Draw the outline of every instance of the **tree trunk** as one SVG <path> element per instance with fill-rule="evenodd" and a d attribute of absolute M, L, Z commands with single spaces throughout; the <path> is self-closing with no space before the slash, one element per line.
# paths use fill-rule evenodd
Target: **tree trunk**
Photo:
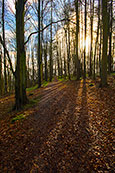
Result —
<path fill-rule="evenodd" d="M 61 79 L 63 75 L 63 69 L 62 60 L 62 56 L 61 52 L 62 48 L 61 45 L 61 41 L 59 47 L 60 59 L 60 63 L 61 69 L 60 67 Z"/>
<path fill-rule="evenodd" d="M 55 77 L 56 75 L 56 59 L 55 61 Z"/>
<path fill-rule="evenodd" d="M 102 38 L 102 28 L 100 24 L 100 39 L 99 52 L 99 74 L 101 78 L 101 58 L 102 46 L 101 42 Z"/>
<path fill-rule="evenodd" d="M 38 88 L 42 87 L 41 86 L 41 51 L 40 38 L 40 0 L 38 0 Z"/>
<path fill-rule="evenodd" d="M 112 27 L 113 13 L 113 7 L 112 9 L 113 5 L 113 0 L 111 0 L 110 13 L 110 22 L 109 35 L 109 55 L 108 57 L 109 59 L 108 67 L 109 75 L 112 71 L 112 48 L 111 50 L 112 44 Z"/>
<path fill-rule="evenodd" d="M 32 47 L 31 51 L 32 57 L 32 84 L 34 87 L 35 81 L 35 73 L 34 70 L 35 72 L 34 65 L 34 51 Z"/>
<path fill-rule="evenodd" d="M 108 0 L 102 0 L 102 14 L 103 28 L 103 45 L 102 60 L 102 69 L 101 82 L 101 86 L 103 87 L 107 85 L 107 52 L 108 38 L 108 24 L 107 20 L 108 20 L 107 8 L 107 4 Z"/>
<path fill-rule="evenodd" d="M 27 59 L 27 87 L 30 87 L 30 67 L 29 66 L 30 54 L 28 54 Z"/>
<path fill-rule="evenodd" d="M 41 9 L 42 7 L 41 14 L 41 31 L 42 29 L 41 36 L 41 83 L 43 80 L 43 60 L 42 62 L 43 56 L 43 44 L 44 38 L 43 25 L 43 13 L 44 15 L 43 11 L 44 1 L 42 0 L 42 2 Z"/>
<path fill-rule="evenodd" d="M 85 0 L 85 31 L 84 44 L 84 72 L 83 77 L 85 80 L 86 76 L 86 38 L 87 34 L 86 36 L 87 32 L 87 0 Z"/>
<path fill-rule="evenodd" d="M 19 109 L 23 107 L 23 105 L 27 103 L 26 88 L 26 57 L 24 45 L 24 7 L 25 3 L 24 0 L 19 0 L 17 1 L 16 2 L 16 35 L 17 51 L 17 60 L 16 69 L 15 86 L 15 95 L 16 101 L 15 105 L 16 109 Z"/>
<path fill-rule="evenodd" d="M 12 84 L 11 77 L 11 73 L 9 69 L 7 69 L 8 73 L 8 92 L 11 93 L 11 82 Z"/>
<path fill-rule="evenodd" d="M 46 47 L 44 49 L 44 55 L 45 67 L 45 81 L 48 81 L 48 75 L 47 62 L 47 44 L 46 42 Z"/>
<path fill-rule="evenodd" d="M 64 75 L 65 79 L 67 75 L 66 67 L 66 64 L 65 53 L 64 56 Z"/>
<path fill-rule="evenodd" d="M 60 58 L 61 64 L 61 79 L 63 76 L 63 66 L 62 61 L 62 57 Z"/>
<path fill-rule="evenodd" d="M 52 13 L 52 1 L 54 0 L 51 0 L 51 24 L 50 33 L 51 37 L 50 44 L 50 83 L 52 81 L 53 73 L 53 65 L 52 52 L 52 16 L 53 18 Z"/>
<path fill-rule="evenodd" d="M 95 45 L 94 58 L 94 66 L 93 73 L 94 71 L 93 76 L 94 81 L 95 79 L 95 73 L 96 59 L 97 46 L 98 42 L 99 34 L 100 20 L 100 0 L 98 0 L 98 22 L 97 31 L 97 35 Z"/>
<path fill-rule="evenodd" d="M 93 4 L 92 5 L 92 0 L 90 0 L 90 7 L 91 21 L 91 41 L 90 54 L 90 70 L 89 75 L 91 78 L 92 74 L 92 64 L 93 50 L 92 46 L 93 44 L 93 23 L 94 9 L 94 0 L 93 0 Z"/>
<path fill-rule="evenodd" d="M 70 25 L 68 21 L 68 27 L 67 25 L 68 29 L 68 37 L 67 50 L 67 61 L 68 73 L 69 81 L 71 79 L 70 76 Z"/>
<path fill-rule="evenodd" d="M 0 51 L 0 97 L 2 94 L 2 53 Z"/>
<path fill-rule="evenodd" d="M 81 79 L 80 78 L 80 66 L 79 62 L 78 49 L 78 41 L 79 27 L 79 17 L 78 4 L 78 0 L 76 0 L 76 6 L 75 4 L 76 10 L 76 63 L 75 61 L 76 65 L 77 70 L 76 68 L 77 72 L 77 80 Z"/>
<path fill-rule="evenodd" d="M 4 0 L 2 0 L 2 27 L 3 37 L 4 47 L 5 45 L 5 28 L 4 15 L 5 8 L 5 4 Z M 7 80 L 6 67 L 6 52 L 4 48 L 4 85 L 5 93 L 7 93 Z"/>
<path fill-rule="evenodd" d="M 58 71 L 58 78 L 60 75 L 60 64 L 59 57 L 59 53 L 58 50 L 59 52 L 58 47 L 58 40 L 57 42 L 57 59 Z"/>

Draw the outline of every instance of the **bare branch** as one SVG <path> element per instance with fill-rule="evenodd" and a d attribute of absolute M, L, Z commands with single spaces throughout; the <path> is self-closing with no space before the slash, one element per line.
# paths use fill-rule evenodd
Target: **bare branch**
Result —
<path fill-rule="evenodd" d="M 48 28 L 51 24 L 55 24 L 60 22 L 65 21 L 65 18 L 54 22 L 52 22 L 47 25 L 41 30 L 40 31 L 41 32 Z M 39 31 L 34 31 L 36 32 L 33 32 L 29 35 L 27 40 L 24 44 L 24 45 L 27 44 L 31 36 L 38 33 Z"/>

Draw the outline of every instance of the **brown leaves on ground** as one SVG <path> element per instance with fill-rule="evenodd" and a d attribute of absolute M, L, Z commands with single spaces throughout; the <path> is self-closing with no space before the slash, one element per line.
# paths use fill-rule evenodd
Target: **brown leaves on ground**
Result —
<path fill-rule="evenodd" d="M 94 82 L 89 80 L 84 81 L 58 82 L 51 83 L 46 88 L 35 91 L 33 97 L 34 99 L 40 96 L 40 101 L 33 107 L 21 112 L 22 114 L 27 115 L 24 119 L 11 123 L 12 118 L 16 112 L 11 114 L 7 112 L 6 117 L 1 118 L 0 135 L 0 172 L 28 172 L 35 173 L 33 172 L 46 173 L 52 172 L 66 173 L 70 172 L 74 173 L 79 172 L 87 173 L 92 172 L 113 172 L 114 168 L 113 164 L 114 160 L 113 149 L 113 131 L 115 103 L 115 88 L 112 79 L 109 80 L 110 85 L 106 88 L 97 88 Z M 4 104 L 0 109 L 0 111 L 4 112 Z M 7 100 L 8 102 L 11 98 L 13 104 L 13 99 L 11 95 Z M 0 101 L 5 102 L 5 97 L 4 100 L 0 99 Z M 93 83 L 93 85 L 89 84 Z"/>

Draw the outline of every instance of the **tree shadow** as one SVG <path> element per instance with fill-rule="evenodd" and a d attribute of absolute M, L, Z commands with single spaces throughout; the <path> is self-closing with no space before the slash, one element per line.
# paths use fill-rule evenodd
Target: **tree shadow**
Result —
<path fill-rule="evenodd" d="M 88 168 L 89 164 L 88 151 L 91 146 L 92 141 L 91 140 L 91 134 L 89 124 L 88 106 L 87 103 L 87 91 L 86 82 L 84 79 L 83 83 L 81 101 L 81 105 L 78 116 L 77 122 L 76 139 L 76 148 L 74 152 L 75 160 L 73 162 L 73 171 L 71 172 L 85 172 L 85 173 L 89 171 Z"/>
<path fill-rule="evenodd" d="M 39 169 L 41 172 L 45 172 L 47 173 L 52 172 L 56 173 L 57 172 L 88 172 L 89 170 L 88 166 L 89 158 L 87 153 L 91 145 L 91 138 L 89 124 L 89 119 L 87 101 L 87 93 L 86 82 L 84 81 L 82 87 L 79 81 L 77 84 L 76 93 L 74 97 L 70 97 L 70 101 L 68 111 L 67 108 L 67 103 L 64 109 L 68 112 L 65 112 L 64 119 L 62 114 L 59 115 L 59 120 L 55 125 L 54 129 L 51 132 L 46 141 L 46 145 L 43 147 L 41 152 L 35 163 L 38 165 L 38 168 L 32 168 L 38 171 Z M 80 92 L 79 94 L 80 86 L 82 91 L 81 94 Z M 81 99 L 80 104 L 77 100 Z"/>
<path fill-rule="evenodd" d="M 71 131 L 73 127 L 69 127 L 72 125 L 70 121 L 71 120 L 73 120 L 73 116 L 76 110 L 76 98 L 78 97 L 78 93 L 80 86 L 80 81 L 76 82 L 75 80 L 74 82 L 72 91 L 73 90 L 74 90 L 74 94 L 72 96 L 73 91 L 71 93 L 71 89 L 67 96 L 67 94 L 66 93 L 63 101 L 63 97 L 59 102 L 61 111 L 59 110 L 58 110 L 59 112 L 55 114 L 54 112 L 54 123 L 48 133 L 48 126 L 47 129 L 47 133 L 46 131 L 47 136 L 44 138 L 46 138 L 45 145 L 41 146 L 41 149 L 39 155 L 35 157 L 37 158 L 35 162 L 38 166 L 39 168 L 36 167 L 32 168 L 34 172 L 36 169 L 36 171 L 40 170 L 42 172 L 54 172 L 63 171 L 63 161 L 66 160 L 65 156 L 66 158 L 65 152 L 68 152 L 68 146 L 70 145 L 68 142 L 69 139 L 68 134 L 72 139 L 73 135 L 71 134 L 72 130 L 69 135 L 68 132 L 68 127 Z M 52 120 L 50 118 L 50 124 Z"/>
<path fill-rule="evenodd" d="M 92 141 L 91 140 L 91 134 L 89 124 L 88 106 L 87 103 L 87 91 L 86 82 L 84 79 L 83 84 L 82 86 L 80 82 L 79 81 L 79 86 L 77 89 L 76 94 L 77 92 L 77 97 L 70 103 L 74 106 L 70 106 L 70 111 L 64 124 L 65 124 L 58 135 L 57 140 L 57 141 L 54 146 L 55 146 L 54 152 L 53 152 L 51 157 L 48 158 L 48 165 L 43 168 L 41 172 L 48 172 L 46 173 L 53 172 L 74 172 L 72 173 L 79 172 L 86 172 L 86 173 L 90 171 L 91 167 L 89 167 L 90 158 L 89 157 L 88 152 L 91 146 Z"/>
<path fill-rule="evenodd" d="M 25 144 L 20 146 L 17 142 L 11 152 L 18 150 L 17 155 L 13 154 L 10 158 L 11 162 L 6 163 L 10 171 L 11 163 L 13 166 L 12 171 L 14 170 L 18 172 L 41 172 L 46 173 L 53 172 L 51 173 L 62 172 L 83 172 L 87 167 L 88 162 L 86 161 L 88 149 L 89 151 L 91 141 L 89 129 L 89 120 L 87 102 L 87 92 L 85 80 L 82 87 L 80 81 L 73 81 L 71 87 L 69 84 L 67 89 L 66 87 L 67 93 L 63 91 L 66 89 L 61 90 L 51 102 L 49 102 L 49 107 L 41 107 L 38 112 L 38 116 L 42 118 L 35 119 L 36 122 L 30 127 L 35 129 L 27 139 L 20 137 L 20 140 Z M 79 103 L 79 99 L 83 99 L 80 101 Z M 24 150 L 25 147 L 28 150 Z M 20 158 L 18 160 L 15 158 Z M 78 92 L 81 91 L 81 93 Z M 35 116 L 37 115 L 32 115 Z"/>

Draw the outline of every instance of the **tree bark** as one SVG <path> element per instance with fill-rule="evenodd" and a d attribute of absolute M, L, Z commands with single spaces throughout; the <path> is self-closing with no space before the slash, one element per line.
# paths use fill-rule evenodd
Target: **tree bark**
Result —
<path fill-rule="evenodd" d="M 61 79 L 63 76 L 63 70 L 62 57 L 61 52 L 62 48 L 61 50 L 61 43 L 60 46 L 60 57 L 61 69 Z"/>
<path fill-rule="evenodd" d="M 5 4 L 4 0 L 2 0 L 2 27 L 3 37 L 3 41 L 4 43 L 3 44 L 5 45 L 5 28 L 4 15 L 5 8 Z M 7 92 L 7 80 L 6 67 L 6 51 L 4 47 L 4 89 L 6 94 Z"/>
<path fill-rule="evenodd" d="M 67 63 L 68 73 L 69 81 L 71 79 L 70 74 L 70 23 L 71 22 L 67 21 L 67 41 L 68 39 L 67 46 Z M 70 10 L 70 0 L 68 0 L 68 5 L 69 5 L 68 7 L 68 11 L 66 15 L 67 15 L 67 19 L 69 19 L 70 15 L 69 16 Z"/>
<path fill-rule="evenodd" d="M 40 37 L 40 0 L 38 0 L 38 88 L 42 87 L 41 86 L 41 49 L 40 40 L 41 42 Z"/>
<path fill-rule="evenodd" d="M 102 26 L 100 24 L 100 39 L 99 52 L 99 74 L 101 78 L 101 58 L 102 46 L 102 42 L 101 44 L 102 38 Z"/>
<path fill-rule="evenodd" d="M 52 4 L 53 0 L 51 0 L 51 24 L 50 33 L 51 37 L 50 44 L 50 83 L 52 81 L 53 73 L 53 65 L 52 52 L 52 19 L 53 15 L 52 17 L 52 12 L 53 8 L 52 10 Z"/>
<path fill-rule="evenodd" d="M 58 44 L 58 40 L 57 42 L 57 59 L 58 71 L 58 78 L 60 75 L 60 65 L 59 56 L 59 52 L 58 48 L 59 50 Z"/>
<path fill-rule="evenodd" d="M 47 44 L 46 42 L 46 47 L 44 49 L 44 55 L 45 67 L 45 81 L 48 81 L 48 75 L 47 62 Z"/>
<path fill-rule="evenodd" d="M 84 72 L 83 77 L 85 80 L 86 76 L 86 44 L 87 30 L 87 0 L 85 0 L 85 31 L 84 44 Z"/>
<path fill-rule="evenodd" d="M 108 69 L 109 75 L 112 71 L 112 48 L 111 50 L 112 44 L 112 29 L 113 21 L 112 23 L 113 19 L 113 7 L 112 9 L 113 5 L 113 0 L 111 0 L 110 11 L 110 22 L 109 35 L 109 54 L 108 59 L 109 57 Z"/>
<path fill-rule="evenodd" d="M 25 1 L 23 0 L 19 0 L 17 1 L 16 2 L 16 35 L 17 51 L 17 61 L 16 68 L 15 85 L 15 96 L 16 100 L 15 105 L 16 109 L 19 109 L 23 107 L 23 105 L 27 103 L 26 88 L 26 57 L 24 43 L 24 9 Z"/>
<path fill-rule="evenodd" d="M 35 74 L 34 70 L 35 72 L 34 61 L 34 51 L 32 47 L 31 51 L 32 57 L 32 83 L 34 87 L 35 81 Z"/>
<path fill-rule="evenodd" d="M 107 8 L 107 4 L 108 0 L 102 0 L 102 14 L 103 28 L 103 45 L 102 60 L 102 69 L 101 82 L 101 86 L 103 87 L 107 85 L 107 53 L 108 39 L 108 24 L 107 20 L 108 20 Z"/>
<path fill-rule="evenodd" d="M 99 35 L 100 19 L 100 0 L 98 0 L 98 20 L 97 31 L 97 35 L 95 45 L 94 58 L 94 63 L 93 74 L 93 78 L 95 81 L 95 70 L 96 66 L 95 68 L 96 64 L 96 59 L 97 47 Z"/>
<path fill-rule="evenodd" d="M 77 74 L 77 80 L 81 79 L 80 78 L 80 66 L 79 62 L 78 49 L 78 42 L 79 28 L 79 17 L 78 4 L 78 0 L 74 1 L 77 3 L 75 3 L 76 11 L 76 63 L 75 61 L 76 65 L 77 70 L 76 68 Z"/>
<path fill-rule="evenodd" d="M 42 7 L 41 14 L 41 28 L 42 32 L 41 33 L 41 83 L 43 80 L 43 59 L 42 61 L 43 57 L 43 46 L 44 36 L 43 23 L 43 18 L 44 12 L 43 14 L 44 10 L 43 12 L 44 1 L 42 0 L 42 2 L 41 9 Z"/>
<path fill-rule="evenodd" d="M 30 59 L 30 52 L 27 57 L 27 71 L 26 69 L 27 73 L 27 88 L 30 87 L 30 67 L 29 63 Z"/>
<path fill-rule="evenodd" d="M 2 94 L 2 52 L 0 50 L 0 97 Z"/>
<path fill-rule="evenodd" d="M 66 64 L 65 53 L 64 56 L 64 78 L 66 78 L 67 74 L 66 68 Z"/>
<path fill-rule="evenodd" d="M 89 75 L 91 78 L 92 74 L 92 64 L 93 50 L 92 46 L 93 44 L 93 23 L 94 9 L 94 0 L 93 0 L 93 4 L 92 5 L 92 0 L 90 0 L 90 7 L 91 21 L 91 41 L 90 54 L 90 70 Z"/>

